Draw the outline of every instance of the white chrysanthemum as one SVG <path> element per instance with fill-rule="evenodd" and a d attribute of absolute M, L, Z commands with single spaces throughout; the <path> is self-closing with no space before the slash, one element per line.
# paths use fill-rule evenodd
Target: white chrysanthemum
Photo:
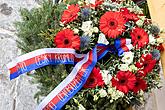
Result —
<path fill-rule="evenodd" d="M 82 23 L 82 27 L 81 28 L 84 33 L 84 35 L 88 35 L 91 36 L 93 32 L 92 28 L 93 30 L 92 21 L 87 21 Z"/>
<path fill-rule="evenodd" d="M 127 64 L 131 64 L 133 62 L 134 54 L 134 53 L 130 51 L 131 52 L 124 52 L 124 57 L 123 55 L 122 62 L 123 62 Z"/>
<path fill-rule="evenodd" d="M 99 91 L 100 97 L 106 97 L 107 95 L 107 94 L 106 90 L 102 89 L 100 90 Z"/>
<path fill-rule="evenodd" d="M 156 42 L 156 40 L 150 33 L 149 38 L 149 44 L 150 44 L 154 45 Z"/>
<path fill-rule="evenodd" d="M 99 43 L 103 44 L 108 45 L 109 43 L 104 34 L 102 33 L 100 33 L 99 36 L 97 43 Z"/>
<path fill-rule="evenodd" d="M 105 84 L 108 85 L 110 82 L 112 78 L 112 76 L 110 75 L 108 70 L 101 70 L 101 74 Z"/>
<path fill-rule="evenodd" d="M 122 71 L 128 71 L 129 69 L 128 64 L 121 64 L 117 67 Z"/>

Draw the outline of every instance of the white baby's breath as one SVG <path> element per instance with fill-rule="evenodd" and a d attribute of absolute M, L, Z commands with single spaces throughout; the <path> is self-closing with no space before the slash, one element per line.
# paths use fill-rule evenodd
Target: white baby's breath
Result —
<path fill-rule="evenodd" d="M 128 71 L 129 69 L 128 64 L 121 64 L 117 67 L 122 71 Z"/>
<path fill-rule="evenodd" d="M 133 64 L 129 66 L 129 71 L 134 72 L 135 70 L 136 72 L 138 68 Z"/>
<path fill-rule="evenodd" d="M 93 100 L 96 101 L 97 101 L 99 97 L 96 95 L 95 94 Z"/>
<path fill-rule="evenodd" d="M 88 4 L 95 4 L 95 1 L 97 0 L 86 0 L 84 1 Z"/>
<path fill-rule="evenodd" d="M 111 87 L 108 88 L 108 93 L 111 97 L 110 103 L 111 101 L 111 104 L 114 100 L 115 101 L 120 98 L 124 97 L 124 93 L 118 90 L 115 89 L 117 88 Z"/>
<path fill-rule="evenodd" d="M 140 27 L 142 27 L 144 22 L 143 20 L 139 20 L 135 22 L 137 23 L 136 24 Z"/>
<path fill-rule="evenodd" d="M 104 97 L 108 96 L 107 95 L 107 94 L 106 90 L 102 89 L 100 91 L 99 89 L 99 94 L 101 98 Z"/>
<path fill-rule="evenodd" d="M 101 74 L 105 84 L 108 85 L 110 82 L 112 78 L 112 76 L 110 75 L 108 70 L 101 70 Z"/>
<path fill-rule="evenodd" d="M 93 31 L 94 33 L 98 33 L 99 31 L 100 30 L 96 27 L 93 27 Z"/>

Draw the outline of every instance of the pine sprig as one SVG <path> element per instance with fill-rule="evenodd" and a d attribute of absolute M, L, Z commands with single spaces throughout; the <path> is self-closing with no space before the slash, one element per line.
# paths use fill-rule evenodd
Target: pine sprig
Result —
<path fill-rule="evenodd" d="M 43 1 L 42 5 L 41 6 L 37 8 L 33 8 L 32 10 L 22 9 L 20 11 L 22 19 L 22 21 L 19 21 L 15 23 L 15 24 L 17 31 L 18 40 L 17 41 L 18 46 L 22 51 L 22 53 L 27 53 L 33 51 L 37 49 L 44 48 L 54 47 L 54 42 L 53 40 L 56 33 L 58 33 L 60 16 L 62 12 L 66 7 L 66 5 L 61 3 L 62 4 L 57 4 L 53 5 L 51 1 Z M 34 75 L 31 75 L 35 78 L 34 79 L 33 83 L 35 83 L 39 84 L 38 88 L 39 90 L 35 96 L 38 102 L 40 101 L 41 97 L 48 95 L 67 75 L 66 68 L 64 65 L 52 66 L 51 65 L 36 70 Z"/>

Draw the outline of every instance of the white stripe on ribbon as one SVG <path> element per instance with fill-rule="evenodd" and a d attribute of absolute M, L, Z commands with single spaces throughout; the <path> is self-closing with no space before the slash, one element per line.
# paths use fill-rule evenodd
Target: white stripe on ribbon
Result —
<path fill-rule="evenodd" d="M 125 46 L 129 47 L 127 48 L 130 50 L 134 47 L 132 46 L 134 45 L 130 44 Z"/>
<path fill-rule="evenodd" d="M 131 39 L 126 39 L 126 45 L 131 44 Z"/>
<path fill-rule="evenodd" d="M 61 92 L 64 88 L 65 87 L 74 79 L 78 72 L 81 68 L 82 65 L 88 61 L 89 57 L 89 53 L 86 55 L 85 55 L 84 59 L 77 63 L 70 74 L 54 89 L 46 98 L 42 101 L 36 109 L 37 110 L 41 110 L 45 107 L 46 107 L 47 104 L 56 96 Z"/>
<path fill-rule="evenodd" d="M 7 64 L 7 66 L 9 69 L 14 67 L 15 66 L 20 62 L 22 62 L 31 58 L 38 56 L 42 54 L 55 53 L 63 54 L 64 53 L 68 53 L 75 54 L 75 55 L 80 57 L 81 58 L 84 56 L 82 55 L 76 54 L 74 49 L 66 48 L 42 48 L 44 49 L 39 49 L 29 53 L 23 55 L 17 58 L 11 62 Z"/>

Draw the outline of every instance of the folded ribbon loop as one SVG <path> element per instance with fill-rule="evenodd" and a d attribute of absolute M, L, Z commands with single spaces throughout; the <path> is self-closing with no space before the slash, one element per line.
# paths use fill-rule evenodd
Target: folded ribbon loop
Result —
<path fill-rule="evenodd" d="M 133 45 L 131 43 L 131 39 L 122 38 L 120 39 L 116 39 L 114 43 L 114 45 L 118 53 L 118 56 L 122 56 L 124 52 L 130 51 L 133 47 Z"/>

